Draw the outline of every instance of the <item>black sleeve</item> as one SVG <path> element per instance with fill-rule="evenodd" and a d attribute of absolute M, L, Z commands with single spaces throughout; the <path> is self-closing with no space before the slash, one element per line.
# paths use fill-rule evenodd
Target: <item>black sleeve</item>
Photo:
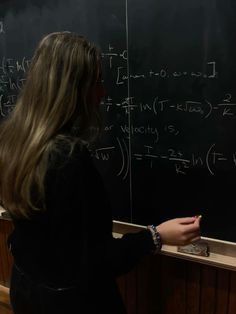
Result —
<path fill-rule="evenodd" d="M 150 254 L 155 247 L 153 241 L 151 234 L 148 230 L 144 230 L 139 232 L 133 233 L 127 233 L 122 236 L 122 238 L 115 238 L 111 236 L 109 240 L 101 242 L 98 240 L 95 246 L 96 248 L 95 252 L 94 252 L 97 256 L 97 260 L 98 264 L 103 264 L 112 271 L 112 272 L 116 277 L 127 272 L 131 270 L 145 255 Z"/>

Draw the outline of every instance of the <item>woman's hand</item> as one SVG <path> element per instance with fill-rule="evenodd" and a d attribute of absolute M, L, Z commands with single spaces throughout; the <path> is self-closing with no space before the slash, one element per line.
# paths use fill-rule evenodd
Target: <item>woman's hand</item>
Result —
<path fill-rule="evenodd" d="M 160 234 L 161 238 L 163 244 L 180 246 L 178 245 L 186 245 L 190 243 L 200 239 L 200 224 L 201 216 L 195 217 L 189 217 L 172 219 L 164 222 L 157 226 L 156 229 Z"/>

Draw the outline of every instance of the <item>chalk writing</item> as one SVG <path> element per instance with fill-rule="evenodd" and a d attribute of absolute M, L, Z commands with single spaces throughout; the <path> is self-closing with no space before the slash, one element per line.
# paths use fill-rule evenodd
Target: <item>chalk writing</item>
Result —
<path fill-rule="evenodd" d="M 129 155 L 128 146 L 125 140 L 125 139 L 116 138 L 116 141 L 115 146 L 109 146 L 98 148 L 91 152 L 93 157 L 97 160 L 104 162 L 110 161 L 114 155 L 114 153 L 117 157 L 117 151 L 120 157 L 120 165 L 118 170 L 117 171 L 116 176 L 121 176 L 123 180 L 125 180 L 128 174 L 129 170 Z"/>
<path fill-rule="evenodd" d="M 129 135 L 129 136 L 132 135 L 136 134 L 141 135 L 152 135 L 154 138 L 154 142 L 157 143 L 159 139 L 159 133 L 157 128 L 149 125 L 145 126 L 137 126 L 131 125 L 130 127 L 127 125 L 121 125 L 120 127 L 122 132 Z"/>
<path fill-rule="evenodd" d="M 204 154 L 200 155 L 196 151 L 188 154 L 180 150 L 175 149 L 171 148 L 167 149 L 166 154 L 161 153 L 161 154 L 156 151 L 154 146 L 143 145 L 142 153 L 134 153 L 133 158 L 138 161 L 149 161 L 151 169 L 153 166 L 153 161 L 158 159 L 161 160 L 165 160 L 169 163 L 172 164 L 176 173 L 182 175 L 186 175 L 188 169 L 195 167 L 206 167 L 208 171 L 213 176 L 221 166 L 225 166 L 226 163 L 232 167 L 236 167 L 235 151 L 227 155 L 223 152 L 217 149 L 217 144 L 213 143 Z M 162 164 L 162 162 L 159 163 Z"/>
<path fill-rule="evenodd" d="M 1 75 L 0 78 L 0 92 L 7 91 L 16 91 L 14 92 L 21 90 L 24 84 L 25 80 L 24 78 L 16 77 L 10 77 L 3 75 Z"/>
<path fill-rule="evenodd" d="M 4 26 L 3 20 L 2 22 L 0 19 L 0 34 L 1 34 L 5 33 Z"/>
<path fill-rule="evenodd" d="M 9 95 L 7 96 L 7 100 L 5 101 L 3 101 L 3 96 L 4 95 L 0 94 L 0 115 L 3 117 L 5 117 L 13 110 L 16 98 L 16 95 Z"/>
<path fill-rule="evenodd" d="M 109 112 L 111 108 L 116 107 L 115 110 L 119 108 L 124 110 L 125 113 L 128 114 L 132 111 L 137 110 L 142 113 L 147 112 L 153 113 L 154 115 L 158 115 L 158 114 L 167 110 L 172 110 L 176 112 L 182 113 L 186 113 L 200 117 L 198 118 L 207 119 L 214 113 L 218 112 L 218 117 L 234 117 L 236 113 L 236 103 L 232 99 L 232 95 L 228 93 L 224 98 L 215 103 L 207 99 L 201 100 L 201 101 L 190 99 L 186 100 L 182 100 L 177 102 L 172 99 L 162 99 L 158 97 L 160 96 L 155 96 L 149 103 L 145 102 L 138 101 L 134 96 L 130 97 L 126 97 L 119 102 L 113 102 L 112 96 L 107 96 L 101 104 L 104 108 L 105 111 Z"/>
<path fill-rule="evenodd" d="M 195 77 L 206 79 L 216 79 L 218 78 L 218 74 L 216 71 L 216 62 L 214 61 L 210 61 L 212 62 L 207 62 L 207 72 L 205 73 L 198 71 L 170 71 L 167 69 L 163 69 L 163 68 L 158 71 L 150 70 L 148 70 L 144 73 L 131 73 L 127 76 L 127 71 L 125 67 L 121 66 L 117 67 L 116 79 L 116 83 L 117 85 L 121 85 L 125 83 L 128 79 L 131 80 L 140 80 L 161 78 L 162 79 L 172 78 L 176 79 L 184 77 L 189 78 L 197 78 Z"/>
<path fill-rule="evenodd" d="M 194 151 L 190 154 L 183 151 L 170 148 L 164 154 L 159 152 L 158 145 L 163 136 L 167 136 L 178 137 L 188 132 L 183 126 L 172 122 L 164 121 L 161 126 L 152 122 L 140 123 L 142 124 L 134 123 L 131 118 L 130 122 L 120 124 L 116 129 L 121 137 L 115 137 L 113 145 L 98 147 L 93 154 L 94 158 L 101 162 L 111 162 L 111 159 L 119 157 L 120 164 L 115 174 L 125 180 L 128 175 L 130 167 L 130 159 L 139 162 L 148 162 L 151 168 L 161 161 L 170 164 L 174 171 L 180 175 L 186 175 L 189 169 L 195 167 L 205 167 L 211 175 L 214 175 L 220 165 L 227 163 L 232 163 L 236 168 L 236 153 L 234 152 L 229 156 L 225 156 L 224 152 L 217 150 L 217 143 L 212 144 L 204 155 L 200 155 Z M 101 104 L 104 111 L 111 115 L 113 110 L 116 114 L 120 111 L 126 115 L 130 115 L 132 112 L 136 114 L 150 114 L 160 119 L 162 114 L 166 112 L 175 112 L 181 115 L 195 116 L 199 118 L 205 120 L 209 118 L 214 114 L 214 119 L 231 118 L 235 117 L 236 111 L 236 104 L 230 91 L 227 91 L 220 100 L 186 98 L 178 101 L 169 97 L 161 97 L 157 95 L 152 96 L 148 101 L 143 100 L 134 95 L 123 96 L 118 92 L 119 97 L 114 97 L 114 92 L 106 96 Z M 110 43 L 107 50 L 102 53 L 103 59 L 108 61 L 110 72 L 110 76 L 113 80 L 113 90 L 118 89 L 128 80 L 152 80 L 157 78 L 164 79 L 171 78 L 174 80 L 181 78 L 193 78 L 200 77 L 203 79 L 217 79 L 216 62 L 214 61 L 207 62 L 205 73 L 198 71 L 169 71 L 167 67 L 156 71 L 152 69 L 148 70 L 144 73 L 127 73 L 126 63 L 128 55 L 126 48 L 119 51 Z M 0 115 L 5 118 L 14 107 L 18 93 L 22 88 L 25 81 L 25 75 L 29 67 L 31 60 L 26 57 L 15 59 L 4 56 L 0 58 Z M 109 123 L 104 127 L 104 131 L 112 137 L 114 130 L 114 123 Z M 128 143 L 132 140 L 142 143 L 143 147 L 139 144 L 133 145 L 132 150 Z M 0 30 L 4 31 L 3 27 L 0 23 Z M 122 63 L 117 67 L 117 62 Z"/>
<path fill-rule="evenodd" d="M 103 58 L 109 58 L 109 66 L 111 70 L 113 67 L 113 58 L 121 58 L 121 59 L 126 61 L 127 59 L 127 51 L 126 49 L 121 52 L 119 52 L 115 51 L 113 46 L 110 44 L 109 43 L 108 52 L 103 52 L 102 55 Z"/>
<path fill-rule="evenodd" d="M 16 60 L 12 58 L 8 58 L 4 56 L 0 59 L 0 71 L 4 74 L 16 73 L 21 72 L 26 73 L 27 70 L 30 64 L 31 60 L 30 60 L 25 57 L 21 58 L 23 59 Z"/>
<path fill-rule="evenodd" d="M 152 105 L 153 111 L 157 116 L 159 110 L 161 112 L 169 108 L 173 108 L 174 111 L 181 112 L 187 112 L 191 114 L 196 114 L 200 116 L 205 119 L 209 117 L 214 111 L 219 111 L 221 116 L 225 117 L 230 116 L 234 116 L 236 109 L 236 103 L 230 102 L 231 98 L 231 94 L 227 94 L 228 99 L 223 99 L 223 101 L 213 105 L 209 100 L 205 99 L 203 101 L 187 100 L 180 101 L 175 103 L 171 100 L 160 100 L 157 96 L 154 100 Z M 140 109 L 143 110 L 143 108 Z"/>
<path fill-rule="evenodd" d="M 131 154 L 131 158 L 135 161 L 149 163 L 150 168 L 152 168 L 156 165 L 163 167 L 163 162 L 165 163 L 168 170 L 171 166 L 176 175 L 187 175 L 189 170 L 196 167 L 201 168 L 205 167 L 211 175 L 215 175 L 222 165 L 224 167 L 227 165 L 236 168 L 236 152 L 233 152 L 227 155 L 224 152 L 217 149 L 217 145 L 214 143 L 210 146 L 206 152 L 201 154 L 197 152 L 191 152 L 187 153 L 177 149 L 169 148 L 167 149 L 165 154 L 158 152 L 158 146 L 144 144 L 140 151 L 141 152 L 129 152 L 127 143 L 124 138 L 116 138 L 116 142 L 114 146 L 100 148 L 95 150 L 94 157 L 102 162 L 106 162 L 119 155 L 120 165 L 116 175 L 121 176 L 124 181 L 127 177 L 130 165 L 129 162 L 129 154 Z"/>

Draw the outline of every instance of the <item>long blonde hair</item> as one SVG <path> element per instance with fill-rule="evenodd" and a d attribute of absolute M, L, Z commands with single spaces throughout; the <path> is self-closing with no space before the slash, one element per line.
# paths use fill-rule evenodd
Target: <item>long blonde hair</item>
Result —
<path fill-rule="evenodd" d="M 27 74 L 26 82 L 13 111 L 6 120 L 1 123 L 0 128 L 0 199 L 3 206 L 13 215 L 20 218 L 29 217 L 32 210 L 42 210 L 44 206 L 44 180 L 48 164 L 48 156 L 59 134 L 66 130 L 71 132 L 76 123 L 77 129 L 76 139 L 81 141 L 90 141 L 100 128 L 98 106 L 87 103 L 89 90 L 96 82 L 99 70 L 100 51 L 94 45 L 88 42 L 85 38 L 69 32 L 57 32 L 45 36 L 40 42 L 35 52 Z"/>

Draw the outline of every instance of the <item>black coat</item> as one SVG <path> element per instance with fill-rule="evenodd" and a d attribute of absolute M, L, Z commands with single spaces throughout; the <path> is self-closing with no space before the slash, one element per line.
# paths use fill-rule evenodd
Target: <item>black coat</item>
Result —
<path fill-rule="evenodd" d="M 36 283 L 45 283 L 50 286 L 56 287 L 75 286 L 77 290 L 70 301 L 74 309 L 73 313 L 110 313 L 124 313 L 123 307 L 115 278 L 128 271 L 146 254 L 150 253 L 153 248 L 153 241 L 149 231 L 145 230 L 135 234 L 126 234 L 120 240 L 112 237 L 112 219 L 110 205 L 100 176 L 93 164 L 87 148 L 82 149 L 77 145 L 70 156 L 68 150 L 64 148 L 60 153 L 55 153 L 50 156 L 49 168 L 45 179 L 46 199 L 46 211 L 34 214 L 30 220 L 24 219 L 13 219 L 15 228 L 9 240 L 16 265 Z M 86 311 L 80 308 L 86 305 Z"/>

